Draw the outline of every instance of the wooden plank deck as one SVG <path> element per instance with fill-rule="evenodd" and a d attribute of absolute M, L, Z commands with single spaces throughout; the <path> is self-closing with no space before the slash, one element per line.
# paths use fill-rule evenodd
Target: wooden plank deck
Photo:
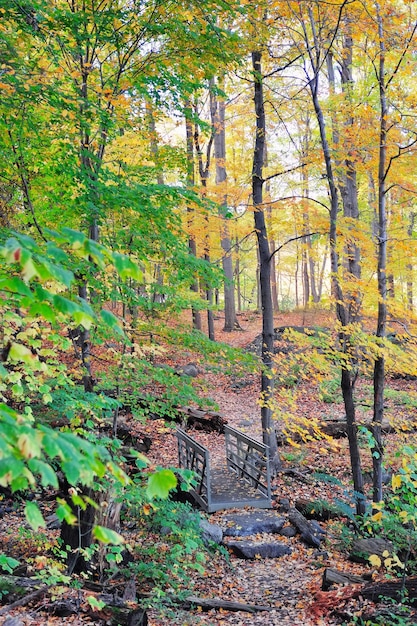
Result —
<path fill-rule="evenodd" d="M 251 486 L 244 478 L 239 478 L 235 472 L 229 470 L 226 465 L 222 467 L 215 467 L 211 469 L 211 478 L 210 482 L 211 488 L 211 494 L 209 512 L 232 508 L 250 507 L 263 508 L 271 508 L 271 503 L 262 493 Z"/>
<path fill-rule="evenodd" d="M 271 508 L 271 488 L 267 447 L 230 427 L 225 427 L 226 441 L 226 458 L 218 463 L 213 467 L 210 461 L 210 454 L 207 448 L 200 444 L 181 429 L 177 429 L 179 460 L 179 466 L 184 467 L 194 472 L 196 483 L 194 488 L 190 490 L 190 494 L 203 510 L 209 513 L 225 509 L 250 507 L 263 508 Z"/>

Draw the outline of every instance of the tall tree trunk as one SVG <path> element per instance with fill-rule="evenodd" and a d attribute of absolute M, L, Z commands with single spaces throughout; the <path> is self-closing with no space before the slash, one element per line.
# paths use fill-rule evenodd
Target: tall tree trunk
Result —
<path fill-rule="evenodd" d="M 239 239 L 240 238 L 236 237 L 235 248 L 235 252 L 236 256 L 235 261 L 235 281 L 237 296 L 237 304 L 239 314 L 242 310 L 242 298 L 241 281 L 240 258 L 240 250 Z"/>
<path fill-rule="evenodd" d="M 226 216 L 227 210 L 227 198 L 226 183 L 227 179 L 226 160 L 225 102 L 223 97 L 217 97 L 213 89 L 214 85 L 214 78 L 211 82 L 210 99 L 211 122 L 214 134 L 214 151 L 216 171 L 215 181 L 218 186 L 223 188 L 221 192 L 222 196 L 220 207 L 221 246 L 223 251 L 222 262 L 223 271 L 225 276 L 224 287 L 224 312 L 225 318 L 224 331 L 229 332 L 240 328 L 236 316 L 233 268 L 232 249 L 229 226 L 228 220 Z M 219 79 L 219 88 L 224 89 L 224 81 Z"/>
<path fill-rule="evenodd" d="M 414 291 L 413 284 L 413 266 L 412 262 L 408 262 L 406 267 L 407 271 L 407 282 L 406 286 L 407 296 L 407 308 L 409 311 L 413 311 L 414 304 L 414 300 L 413 291 Z M 416 212 L 412 211 L 410 215 L 410 220 L 407 232 L 408 235 L 411 239 L 414 228 L 414 225 L 417 214 Z"/>
<path fill-rule="evenodd" d="M 388 107 L 386 92 L 385 61 L 385 47 L 383 23 L 379 4 L 375 3 L 377 17 L 379 41 L 379 68 L 378 72 L 380 115 L 379 147 L 378 182 L 378 252 L 377 273 L 378 293 L 379 297 L 376 336 L 382 340 L 386 335 L 387 311 L 387 227 L 386 194 L 387 127 Z M 372 448 L 373 474 L 373 503 L 382 502 L 382 471 L 383 451 L 381 427 L 384 413 L 385 359 L 382 352 L 375 361 L 374 368 L 374 393 L 373 434 L 374 440 Z"/>
<path fill-rule="evenodd" d="M 271 292 L 272 296 L 273 308 L 274 312 L 279 312 L 278 294 L 277 279 L 276 259 L 276 255 L 273 255 L 271 259 Z M 276 247 L 275 240 L 271 238 L 271 244 L 270 246 L 273 251 Z"/>
<path fill-rule="evenodd" d="M 278 302 L 278 298 L 276 274 L 276 260 L 275 255 L 272 255 L 270 263 L 271 283 L 271 289 L 273 308 L 274 312 L 278 312 L 279 308 Z M 272 207 L 269 202 L 266 209 L 267 221 L 267 228 L 269 233 L 273 232 Z M 270 181 L 268 180 L 265 186 L 266 196 L 270 199 Z M 264 166 L 268 166 L 268 157 L 267 144 L 265 144 Z M 270 249 L 273 251 L 277 248 L 273 236 L 270 237 Z"/>
<path fill-rule="evenodd" d="M 278 454 L 277 441 L 271 406 L 274 390 L 274 381 L 272 372 L 274 348 L 274 323 L 270 275 L 271 265 L 270 261 L 271 255 L 267 235 L 263 205 L 263 171 L 265 148 L 266 121 L 265 116 L 261 60 L 262 58 L 261 52 L 252 52 L 252 62 L 254 81 L 254 97 L 256 120 L 256 131 L 252 173 L 252 192 L 253 196 L 255 228 L 257 236 L 260 266 L 260 283 L 262 314 L 262 359 L 263 367 L 261 379 L 261 414 L 263 438 L 264 443 L 269 446 L 269 452 L 272 466 L 274 470 L 278 469 L 280 462 Z"/>
<path fill-rule="evenodd" d="M 311 9 L 309 9 L 310 22 L 313 34 L 314 45 L 309 47 L 310 57 L 315 72 L 309 83 L 315 112 L 318 124 L 325 166 L 330 198 L 330 221 L 329 232 L 330 256 L 332 279 L 332 295 L 336 304 L 336 313 L 341 326 L 339 337 L 341 349 L 349 354 L 351 347 L 348 328 L 350 321 L 349 308 L 346 304 L 340 282 L 340 276 L 339 257 L 337 245 L 337 221 L 339 205 L 337 184 L 335 178 L 331 151 L 328 140 L 325 121 L 319 98 L 319 75 L 320 67 L 317 61 L 317 57 L 313 55 L 313 48 L 317 56 L 320 46 L 317 37 L 315 23 Z M 343 396 L 346 416 L 352 474 L 354 490 L 356 494 L 356 511 L 360 516 L 365 512 L 364 491 L 358 439 L 354 397 L 354 389 L 355 377 L 351 375 L 351 370 L 342 363 L 341 389 Z M 308 35 L 305 29 L 306 40 L 309 41 Z"/>
<path fill-rule="evenodd" d="M 187 185 L 190 187 L 194 187 L 195 183 L 194 166 L 194 140 L 192 123 L 188 115 L 186 118 L 186 142 L 187 164 Z M 197 257 L 197 249 L 195 237 L 192 232 L 194 212 L 194 208 L 187 208 L 188 217 L 189 237 L 188 241 L 189 251 L 192 256 Z M 202 328 L 200 311 L 196 308 L 192 306 L 192 314 L 193 328 L 200 331 Z M 198 282 L 195 278 L 191 284 L 191 291 L 198 295 L 199 292 L 199 287 Z M 191 107 L 190 103 L 187 103 L 187 110 L 190 115 L 191 112 Z"/>
<path fill-rule="evenodd" d="M 199 126 L 196 121 L 194 128 L 194 146 L 196 151 L 198 163 L 198 168 L 200 180 L 202 197 L 206 197 L 207 193 L 207 181 L 210 175 L 211 155 L 214 137 L 214 130 L 212 132 L 206 148 L 205 164 L 203 161 L 203 153 L 200 144 Z M 206 299 L 208 304 L 207 311 L 207 326 L 209 339 L 215 340 L 213 311 L 212 307 L 213 303 L 213 291 L 209 285 L 204 285 Z M 210 225 L 208 212 L 206 212 L 205 217 L 204 256 L 205 261 L 210 265 Z M 197 106 L 195 112 L 196 118 L 198 115 Z"/>
<path fill-rule="evenodd" d="M 309 281 L 307 288 L 308 296 L 311 294 L 314 303 L 318 303 L 319 300 L 316 282 L 316 264 L 312 254 L 312 241 L 310 233 L 310 223 L 309 214 L 306 207 L 303 211 L 303 230 L 305 234 L 304 242 L 306 244 L 305 259 L 306 266 L 305 271 L 305 279 Z M 311 136 L 310 121 L 310 116 L 308 112 L 305 121 L 305 126 L 304 139 L 302 143 L 301 166 L 301 171 L 303 195 L 306 199 L 309 198 L 309 180 L 308 171 L 306 165 L 309 159 L 309 152 Z M 308 298 L 305 298 L 306 304 L 308 304 Z"/>
<path fill-rule="evenodd" d="M 310 298 L 310 279 L 308 269 L 308 260 L 306 250 L 302 250 L 302 273 L 303 295 L 303 305 L 307 308 L 309 304 Z"/>

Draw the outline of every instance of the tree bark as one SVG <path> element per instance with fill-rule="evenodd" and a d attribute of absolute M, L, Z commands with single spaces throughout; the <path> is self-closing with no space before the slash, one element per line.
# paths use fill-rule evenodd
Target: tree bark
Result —
<path fill-rule="evenodd" d="M 222 262 L 223 271 L 225 276 L 224 287 L 224 312 L 225 316 L 224 331 L 231 332 L 239 328 L 239 326 L 236 315 L 233 268 L 232 249 L 228 220 L 225 214 L 227 211 L 227 199 L 226 184 L 227 178 L 226 161 L 225 102 L 223 97 L 218 98 L 211 88 L 210 95 L 210 101 L 211 119 L 214 135 L 214 152 L 216 171 L 215 181 L 218 186 L 223 186 L 222 197 L 220 204 L 220 212 L 221 246 L 223 251 Z M 223 89 L 223 81 L 219 80 L 219 87 Z M 214 79 L 211 86 L 214 87 Z"/>
<path fill-rule="evenodd" d="M 339 338 L 342 351 L 349 355 L 350 347 L 348 326 L 351 322 L 349 303 L 345 300 L 340 280 L 340 263 L 337 245 L 337 226 L 339 206 L 338 190 L 334 173 L 333 160 L 327 136 L 325 120 L 319 98 L 319 78 L 320 64 L 318 60 L 320 47 L 317 37 L 314 17 L 311 9 L 309 9 L 310 23 L 313 35 L 313 46 L 310 42 L 305 25 L 304 28 L 305 36 L 314 73 L 309 83 L 315 112 L 318 124 L 325 166 L 330 198 L 330 221 L 329 230 L 330 258 L 332 278 L 332 295 L 335 301 L 336 314 L 342 328 Z M 357 513 L 361 515 L 365 513 L 363 479 L 357 435 L 354 395 L 354 386 L 355 378 L 350 369 L 342 363 L 341 387 L 343 396 L 346 416 L 351 466 Z"/>
<path fill-rule="evenodd" d="M 213 130 L 207 145 L 206 150 L 205 162 L 203 162 L 203 153 L 200 144 L 200 136 L 198 123 L 196 123 L 194 129 L 194 146 L 196 151 L 198 162 L 198 168 L 203 198 L 207 196 L 207 181 L 210 175 L 211 157 L 212 148 L 214 137 L 214 132 Z M 204 284 L 206 298 L 208 304 L 207 313 L 207 323 L 208 337 L 213 341 L 215 340 L 213 310 L 212 311 L 213 300 L 213 291 L 209 285 Z M 210 231 L 209 214 L 206 212 L 205 219 L 204 254 L 204 260 L 210 265 Z M 195 113 L 197 117 L 198 113 L 196 109 Z"/>
<path fill-rule="evenodd" d="M 194 141 L 192 124 L 190 119 L 186 116 L 186 142 L 187 164 L 187 184 L 189 187 L 193 187 L 195 183 L 194 170 Z M 192 256 L 197 257 L 197 249 L 195 237 L 192 233 L 193 216 L 194 210 L 190 206 L 187 210 L 188 216 L 188 225 L 190 229 L 188 243 L 189 251 Z M 192 320 L 194 329 L 201 331 L 202 327 L 200 310 L 192 306 Z M 198 282 L 195 278 L 190 287 L 191 291 L 197 294 L 199 293 L 199 287 Z M 190 112 L 191 108 L 190 103 L 187 103 L 187 108 Z"/>
<path fill-rule="evenodd" d="M 378 251 L 377 274 L 378 293 L 379 297 L 376 337 L 383 340 L 386 335 L 387 311 L 387 225 L 386 202 L 386 189 L 387 129 L 388 107 L 386 92 L 385 67 L 385 48 L 383 24 L 379 4 L 375 3 L 377 15 L 378 31 L 380 48 L 379 53 L 379 69 L 378 73 L 380 112 L 379 151 L 378 182 L 378 216 L 377 235 Z M 375 360 L 373 381 L 374 387 L 373 434 L 372 458 L 373 466 L 373 503 L 382 502 L 382 465 L 383 457 L 382 430 L 381 426 L 384 414 L 385 357 L 383 353 Z"/>
<path fill-rule="evenodd" d="M 252 63 L 254 79 L 254 97 L 256 120 L 256 131 L 252 173 L 252 192 L 253 196 L 255 228 L 257 236 L 260 268 L 260 289 L 262 313 L 262 362 L 263 366 L 261 378 L 261 414 L 263 437 L 263 441 L 269 448 L 269 453 L 272 467 L 275 471 L 280 465 L 275 427 L 273 423 L 272 405 L 274 390 L 274 383 L 272 370 L 274 347 L 274 324 L 270 274 L 271 268 L 271 254 L 268 241 L 263 204 L 263 168 L 264 162 L 266 126 L 262 77 L 261 52 L 252 52 Z"/>

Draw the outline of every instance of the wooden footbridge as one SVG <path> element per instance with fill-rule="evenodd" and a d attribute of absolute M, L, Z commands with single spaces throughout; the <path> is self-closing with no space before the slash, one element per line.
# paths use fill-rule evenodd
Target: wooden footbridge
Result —
<path fill-rule="evenodd" d="M 196 486 L 191 492 L 192 497 L 202 508 L 209 513 L 228 508 L 241 508 L 250 506 L 258 508 L 271 508 L 271 485 L 268 452 L 268 447 L 233 428 L 225 426 L 225 457 L 223 465 L 211 466 L 209 450 L 200 444 L 181 429 L 177 430 L 179 461 L 180 467 L 192 470 L 195 474 Z"/>

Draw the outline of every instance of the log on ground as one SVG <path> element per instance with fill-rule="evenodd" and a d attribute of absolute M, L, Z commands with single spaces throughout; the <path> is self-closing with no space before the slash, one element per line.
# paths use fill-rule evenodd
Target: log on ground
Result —
<path fill-rule="evenodd" d="M 302 541 L 308 545 L 315 548 L 319 547 L 321 543 L 322 537 L 317 534 L 315 530 L 307 519 L 295 508 L 290 508 L 288 515 L 289 520 L 297 529 L 300 532 Z"/>
<path fill-rule="evenodd" d="M 272 606 L 264 606 L 242 603 L 215 598 L 202 598 L 194 596 L 189 596 L 181 603 L 183 608 L 191 608 L 195 606 L 201 607 L 202 610 L 208 611 L 213 609 L 217 610 L 220 609 L 235 612 L 241 611 L 246 612 L 253 613 L 267 611 L 272 611 Z"/>
<path fill-rule="evenodd" d="M 366 599 L 376 602 L 380 601 L 383 598 L 392 598 L 397 601 L 401 601 L 405 593 L 406 594 L 409 602 L 415 602 L 417 599 L 417 576 L 408 577 L 403 581 L 402 579 L 390 580 L 385 582 L 371 583 L 362 588 L 361 595 Z"/>
<path fill-rule="evenodd" d="M 352 574 L 346 572 L 342 572 L 331 568 L 325 568 L 322 579 L 322 590 L 327 591 L 334 585 L 344 585 L 351 584 L 366 583 L 367 581 L 366 577 Z"/>

